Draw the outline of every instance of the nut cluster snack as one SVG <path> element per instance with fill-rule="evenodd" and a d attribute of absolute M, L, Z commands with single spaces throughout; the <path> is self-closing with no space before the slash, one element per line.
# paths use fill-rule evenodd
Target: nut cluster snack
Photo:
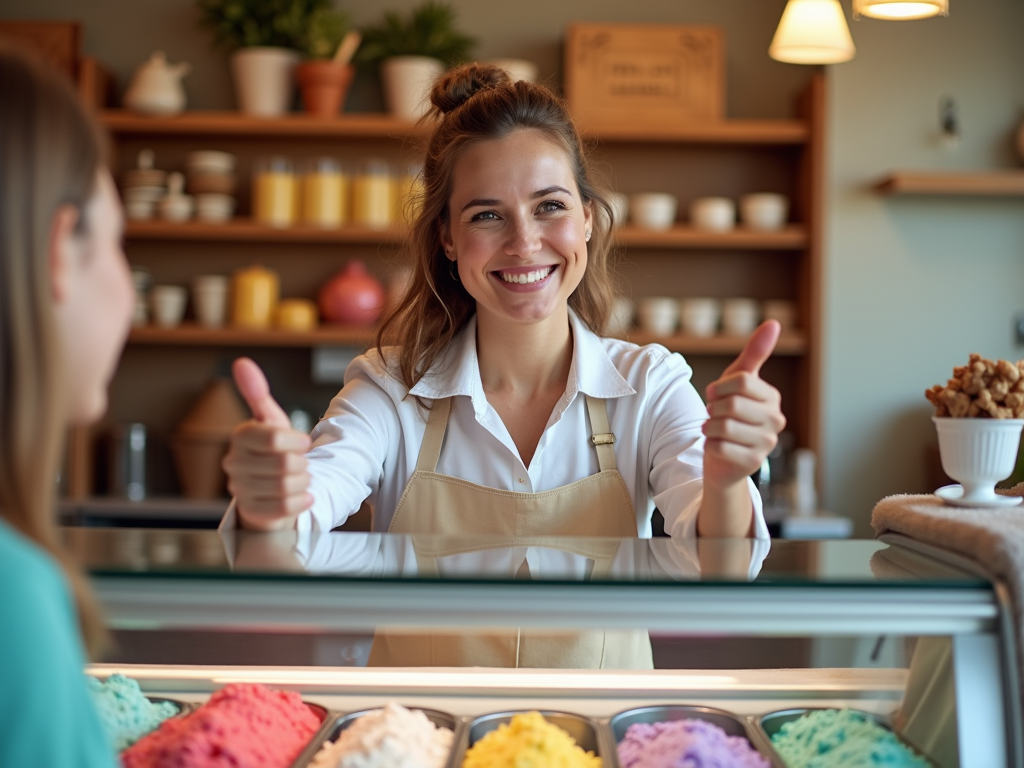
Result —
<path fill-rule="evenodd" d="M 925 396 L 936 407 L 936 417 L 1015 419 L 1024 418 L 1024 360 L 1013 363 L 1004 360 L 992 361 L 971 353 L 968 365 L 955 367 L 951 378 L 945 386 L 936 385 L 925 392 Z"/>

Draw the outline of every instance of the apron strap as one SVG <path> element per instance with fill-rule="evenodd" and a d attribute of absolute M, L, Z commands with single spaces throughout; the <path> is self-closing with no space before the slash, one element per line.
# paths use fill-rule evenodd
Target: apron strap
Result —
<path fill-rule="evenodd" d="M 446 431 L 447 424 L 450 412 L 452 397 L 435 400 L 429 416 L 426 429 L 416 464 L 416 471 L 436 472 L 439 457 Z"/>
<path fill-rule="evenodd" d="M 599 468 L 602 472 L 617 469 L 616 461 L 613 447 L 615 440 L 615 435 L 611 432 L 608 418 L 606 400 L 593 398 L 585 394 L 585 400 L 590 420 L 592 435 L 591 440 L 595 447 L 599 464 Z"/>

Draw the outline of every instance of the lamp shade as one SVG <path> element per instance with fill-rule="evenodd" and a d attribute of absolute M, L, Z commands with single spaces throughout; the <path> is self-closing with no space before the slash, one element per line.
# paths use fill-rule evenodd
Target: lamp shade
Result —
<path fill-rule="evenodd" d="M 829 64 L 849 61 L 854 57 L 856 50 L 839 0 L 789 0 L 769 49 L 769 55 L 778 61 L 800 64 Z"/>
<path fill-rule="evenodd" d="M 947 16 L 949 0 L 853 0 L 854 18 L 864 17 L 889 20 L 913 20 L 927 18 L 940 15 Z"/>

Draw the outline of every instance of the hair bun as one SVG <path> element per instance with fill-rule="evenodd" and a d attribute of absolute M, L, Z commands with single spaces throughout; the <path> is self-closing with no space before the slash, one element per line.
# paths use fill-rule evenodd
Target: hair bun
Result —
<path fill-rule="evenodd" d="M 430 96 L 432 104 L 442 114 L 447 114 L 463 104 L 479 91 L 505 85 L 511 84 L 511 79 L 506 71 L 496 66 L 487 64 L 472 63 L 454 68 L 443 75 L 433 86 Z"/>

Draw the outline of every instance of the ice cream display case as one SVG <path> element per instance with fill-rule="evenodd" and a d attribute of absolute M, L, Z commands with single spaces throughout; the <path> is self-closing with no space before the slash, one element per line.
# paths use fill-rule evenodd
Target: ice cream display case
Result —
<path fill-rule="evenodd" d="M 556 726 L 590 761 L 565 765 L 647 766 L 646 746 L 712 751 L 719 742 L 741 743 L 753 756 L 737 765 L 803 765 L 799 753 L 823 749 L 821 741 L 862 731 L 875 752 L 890 741 L 907 755 L 883 764 L 973 768 L 1022 765 L 1021 710 L 1013 621 L 1005 587 L 949 553 L 892 534 L 875 541 L 792 541 L 633 539 L 491 539 L 344 533 L 317 534 L 65 528 L 65 543 L 88 568 L 111 628 L 142 633 L 338 633 L 365 639 L 369 654 L 347 666 L 218 665 L 145 663 L 92 665 L 88 672 L 101 680 L 117 673 L 137 680 L 146 696 L 184 702 L 197 713 L 216 691 L 255 685 L 293 693 L 305 704 L 324 712 L 316 732 L 286 764 L 340 765 L 313 757 L 325 742 L 366 742 L 378 738 L 365 714 L 395 702 L 417 714 L 425 730 L 448 728 L 442 766 L 500 765 L 479 754 L 493 740 L 556 743 L 536 735 L 536 729 Z M 740 649 L 717 668 L 697 668 L 685 654 L 667 652 L 682 639 Z M 799 650 L 799 664 L 792 654 L 756 653 L 760 646 Z M 541 725 L 525 716 L 541 712 Z"/>

